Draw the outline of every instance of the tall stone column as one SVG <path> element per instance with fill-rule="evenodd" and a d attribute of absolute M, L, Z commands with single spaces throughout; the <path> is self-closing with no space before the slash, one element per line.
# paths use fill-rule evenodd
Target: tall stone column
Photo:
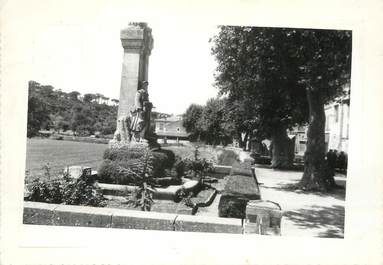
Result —
<path fill-rule="evenodd" d="M 151 28 L 148 27 L 146 23 L 132 23 L 128 28 L 121 30 L 120 37 L 124 51 L 122 68 L 121 81 L 119 104 L 118 113 L 118 118 L 129 115 L 130 111 L 133 110 L 135 96 L 138 86 L 141 81 L 148 80 L 148 70 L 149 58 L 153 45 L 153 39 L 151 33 Z"/>
<path fill-rule="evenodd" d="M 140 82 L 148 80 L 148 70 L 149 58 L 153 45 L 153 40 L 151 30 L 146 23 L 132 23 L 126 28 L 121 30 L 120 35 L 121 42 L 124 50 L 122 67 L 121 80 L 119 103 L 117 121 L 117 126 L 114 138 L 110 143 L 110 147 L 120 147 L 129 144 L 130 142 L 128 130 L 129 123 L 128 121 L 131 111 L 133 111 L 135 106 L 135 97 Z"/>

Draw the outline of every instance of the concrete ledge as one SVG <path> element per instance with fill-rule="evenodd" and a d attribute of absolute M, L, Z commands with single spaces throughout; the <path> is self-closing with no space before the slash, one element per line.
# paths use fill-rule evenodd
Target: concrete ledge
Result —
<path fill-rule="evenodd" d="M 177 216 L 176 214 L 172 214 L 152 212 L 146 212 L 130 210 L 113 209 L 113 213 L 111 225 L 112 228 L 138 229 L 149 230 L 157 230 L 172 231 L 174 230 L 173 223 Z"/>
<path fill-rule="evenodd" d="M 203 232 L 224 233 L 235 233 L 239 234 L 243 233 L 242 224 L 242 219 L 182 215 L 153 212 L 147 212 L 110 208 L 103 208 L 83 206 L 60 205 L 25 201 L 24 203 L 23 224 L 51 225 L 72 226 L 98 227 L 109 228 L 137 229 L 152 230 L 175 231 Z"/>
<path fill-rule="evenodd" d="M 229 233 L 242 234 L 242 219 L 227 218 L 211 217 L 198 216 L 179 215 L 175 222 L 175 231 L 200 232 L 223 233 Z"/>
<path fill-rule="evenodd" d="M 51 204 L 36 202 L 25 201 L 24 203 L 23 222 L 25 224 L 29 224 L 50 225 L 54 225 L 53 220 L 54 215 L 54 211 L 59 205 L 55 204 Z"/>
<path fill-rule="evenodd" d="M 110 227 L 111 223 L 112 215 L 111 209 L 85 206 L 60 205 L 54 210 L 53 225 L 70 226 L 76 226 L 99 227 Z"/>

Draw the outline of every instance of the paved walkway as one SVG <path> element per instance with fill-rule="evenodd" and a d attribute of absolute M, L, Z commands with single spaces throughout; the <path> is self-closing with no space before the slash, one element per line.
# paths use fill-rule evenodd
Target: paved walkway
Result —
<path fill-rule="evenodd" d="M 269 200 L 279 203 L 283 211 L 282 228 L 281 226 L 282 235 L 289 236 L 329 237 L 344 238 L 345 196 L 345 190 L 337 190 L 329 194 L 313 193 L 307 193 L 297 190 L 292 190 L 286 189 L 286 185 L 291 184 L 296 184 L 302 176 L 302 172 L 298 171 L 282 171 L 265 168 L 256 168 L 256 173 L 258 180 L 261 184 L 260 187 L 262 199 Z M 335 179 L 339 185 L 345 186 L 346 180 L 345 175 L 337 175 Z"/>
<path fill-rule="evenodd" d="M 279 203 L 283 211 L 282 225 L 281 230 L 283 236 L 327 237 L 340 238 L 344 238 L 344 220 L 345 212 L 344 208 L 345 202 L 345 190 L 338 190 L 330 194 L 312 193 L 305 193 L 301 191 L 287 189 L 286 185 L 299 183 L 298 182 L 302 176 L 302 172 L 298 171 L 283 171 L 266 168 L 256 167 L 257 180 L 261 183 L 260 187 L 262 200 L 270 200 Z M 218 216 L 218 207 L 220 195 L 219 193 L 212 204 L 208 207 L 200 207 L 196 215 L 207 216 Z M 346 182 L 345 176 L 341 175 L 336 175 L 336 182 L 340 185 L 345 186 Z M 222 182 L 217 189 L 223 189 Z"/>

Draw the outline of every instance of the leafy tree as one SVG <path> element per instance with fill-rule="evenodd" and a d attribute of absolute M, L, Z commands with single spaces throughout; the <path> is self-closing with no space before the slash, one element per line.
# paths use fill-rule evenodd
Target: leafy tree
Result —
<path fill-rule="evenodd" d="M 53 88 L 52 86 L 42 85 L 35 81 L 29 81 L 29 96 L 30 102 L 28 126 L 28 135 L 32 136 L 36 134 L 39 129 L 53 127 L 57 130 L 67 130 L 71 128 L 81 135 L 87 135 L 97 130 L 104 134 L 112 134 L 116 128 L 117 107 L 104 104 L 99 104 L 94 101 L 95 95 L 90 93 L 85 95 L 82 101 L 79 100 L 80 93 L 76 91 L 68 93 Z"/>
<path fill-rule="evenodd" d="M 205 141 L 209 144 L 213 144 L 214 145 L 218 144 L 222 144 L 226 145 L 231 142 L 233 131 L 233 127 L 231 123 L 226 119 L 226 110 L 225 112 L 226 104 L 226 100 L 218 98 L 212 98 L 207 101 L 206 105 L 203 109 L 201 117 L 199 121 L 199 125 L 202 129 Z"/>
<path fill-rule="evenodd" d="M 83 101 L 86 103 L 91 103 L 95 98 L 96 100 L 96 96 L 94 94 L 88 93 L 84 95 Z"/>
<path fill-rule="evenodd" d="M 309 124 L 307 134 L 307 142 L 304 160 L 305 166 L 303 176 L 299 185 L 305 189 L 312 189 L 327 190 L 335 186 L 334 179 L 326 169 L 325 156 L 325 115 L 324 106 L 339 96 L 343 95 L 345 85 L 350 84 L 351 68 L 352 35 L 351 31 L 329 30 L 291 30 L 291 34 L 285 37 L 291 47 L 296 47 L 296 49 L 292 54 L 297 59 L 299 72 L 300 74 L 297 82 L 304 85 L 306 89 L 306 96 L 309 108 Z"/>
<path fill-rule="evenodd" d="M 202 131 L 202 129 L 199 125 L 199 121 L 201 118 L 203 110 L 203 106 L 195 104 L 191 104 L 186 111 L 183 116 L 183 125 L 185 128 L 187 132 L 191 133 L 191 138 L 194 139 L 200 139 Z"/>
<path fill-rule="evenodd" d="M 290 29 L 282 28 L 265 28 L 222 26 L 219 33 L 214 39 L 213 53 L 216 57 L 219 64 L 216 79 L 216 83 L 222 94 L 227 94 L 230 101 L 238 101 L 251 108 L 250 120 L 256 129 L 256 134 L 271 137 L 273 144 L 273 161 L 280 159 L 284 163 L 289 164 L 289 142 L 285 130 L 296 125 L 309 122 L 307 147 L 305 155 L 305 170 L 300 185 L 306 189 L 319 189 L 324 190 L 334 185 L 333 179 L 326 174 L 324 154 L 325 150 L 324 137 L 324 126 L 325 122 L 324 105 L 342 93 L 343 85 L 350 82 L 351 44 L 351 31 Z"/>
<path fill-rule="evenodd" d="M 80 93 L 76 91 L 73 91 L 68 94 L 68 95 L 70 99 L 70 100 L 75 101 L 79 100 L 78 99 L 78 95 L 79 97 Z"/>
<path fill-rule="evenodd" d="M 27 133 L 27 137 L 29 138 L 34 136 L 37 135 L 38 131 L 42 128 L 43 124 L 50 121 L 49 115 L 46 104 L 41 100 L 38 98 L 34 96 L 33 96 L 29 98 L 28 103 L 28 114 Z"/>
<path fill-rule="evenodd" d="M 268 28 L 222 26 L 219 33 L 214 39 L 214 46 L 212 50 L 219 64 L 216 82 L 221 94 L 227 94 L 230 102 L 234 103 L 233 107 L 237 107 L 237 111 L 231 111 L 233 117 L 237 112 L 235 120 L 237 131 L 263 138 L 271 138 L 273 146 L 272 166 L 277 168 L 290 167 L 293 161 L 293 150 L 291 142 L 287 135 L 287 129 L 297 124 L 301 124 L 307 120 L 307 103 L 296 99 L 305 96 L 304 86 L 295 82 L 294 59 L 284 60 L 287 49 L 281 41 L 282 34 L 280 29 Z"/>
<path fill-rule="evenodd" d="M 85 107 L 81 105 L 75 105 L 72 109 L 72 113 L 73 113 L 71 121 L 71 129 L 76 132 L 80 135 L 88 135 L 93 133 L 93 127 L 94 121 L 92 118 L 91 112 L 90 108 L 85 106 Z"/>

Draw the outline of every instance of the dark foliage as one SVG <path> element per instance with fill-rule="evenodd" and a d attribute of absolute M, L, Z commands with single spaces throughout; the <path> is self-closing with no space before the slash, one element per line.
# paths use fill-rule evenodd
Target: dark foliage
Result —
<path fill-rule="evenodd" d="M 159 148 L 161 149 L 156 149 L 152 151 L 155 153 L 160 153 L 165 154 L 167 158 L 163 166 L 164 166 L 164 168 L 168 169 L 172 168 L 176 160 L 174 152 L 170 150 Z"/>
<path fill-rule="evenodd" d="M 104 161 L 100 166 L 98 172 L 99 181 L 107 183 L 124 184 L 135 184 L 137 179 L 137 175 L 140 171 L 140 162 L 145 156 L 147 150 L 142 148 L 134 148 L 127 146 L 127 147 L 107 149 L 104 153 Z M 148 168 L 148 173 L 154 178 L 166 177 L 165 169 L 171 169 L 175 161 L 175 156 L 173 152 L 169 150 L 158 149 L 158 150 L 149 151 L 150 155 L 150 160 L 149 162 L 151 166 L 150 171 Z"/>
<path fill-rule="evenodd" d="M 51 179 L 50 175 L 45 181 L 37 178 L 27 185 L 28 193 L 24 200 L 31 201 L 42 202 L 59 204 L 78 205 L 101 207 L 105 206 L 104 199 L 100 191 L 93 187 L 93 182 L 90 178 L 83 176 L 78 179 L 72 179 L 67 177 L 69 176 L 65 175 L 61 178 Z"/>
<path fill-rule="evenodd" d="M 28 115 L 28 137 L 35 136 L 39 130 L 52 128 L 58 131 L 61 130 L 65 131 L 71 128 L 77 135 L 86 136 L 93 134 L 97 131 L 104 135 L 111 134 L 115 131 L 116 125 L 117 107 L 104 104 L 100 104 L 101 100 L 106 100 L 107 98 L 100 94 L 85 94 L 82 99 L 79 92 L 75 91 L 68 93 L 53 88 L 52 86 L 42 85 L 34 81 L 29 81 L 29 88 Z"/>
<path fill-rule="evenodd" d="M 38 131 L 44 127 L 43 125 L 48 125 L 50 122 L 50 118 L 48 114 L 47 107 L 43 100 L 39 99 L 38 97 L 32 96 L 28 99 L 28 116 L 27 133 L 27 137 L 32 137 L 37 135 Z M 46 129 L 48 128 L 43 128 Z"/>
<path fill-rule="evenodd" d="M 228 96 L 228 101 L 239 106 L 244 105 L 237 111 L 232 111 L 231 114 L 240 113 L 248 106 L 245 112 L 249 114 L 235 119 L 236 128 L 240 129 L 239 124 L 250 124 L 250 128 L 241 128 L 249 131 L 259 138 L 269 137 L 275 140 L 273 160 L 279 157 L 282 161 L 272 161 L 276 165 L 286 163 L 288 158 L 281 153 L 287 153 L 288 141 L 283 140 L 286 136 L 286 130 L 296 125 L 309 123 L 307 135 L 307 147 L 305 155 L 305 170 L 300 184 L 305 188 L 325 190 L 329 188 L 326 182 L 327 177 L 324 168 L 324 128 L 325 120 L 324 105 L 344 94 L 344 86 L 350 84 L 352 36 L 351 31 L 280 28 L 246 27 L 236 26 L 221 26 L 219 32 L 213 40 L 214 46 L 212 50 L 218 62 L 216 85 L 220 89 L 220 93 Z"/>
<path fill-rule="evenodd" d="M 123 146 L 125 147 L 117 148 L 109 148 L 105 150 L 103 157 L 104 159 L 115 160 L 122 160 L 137 159 L 143 157 L 145 154 L 145 149 L 141 148 L 136 148 L 128 146 Z"/>

